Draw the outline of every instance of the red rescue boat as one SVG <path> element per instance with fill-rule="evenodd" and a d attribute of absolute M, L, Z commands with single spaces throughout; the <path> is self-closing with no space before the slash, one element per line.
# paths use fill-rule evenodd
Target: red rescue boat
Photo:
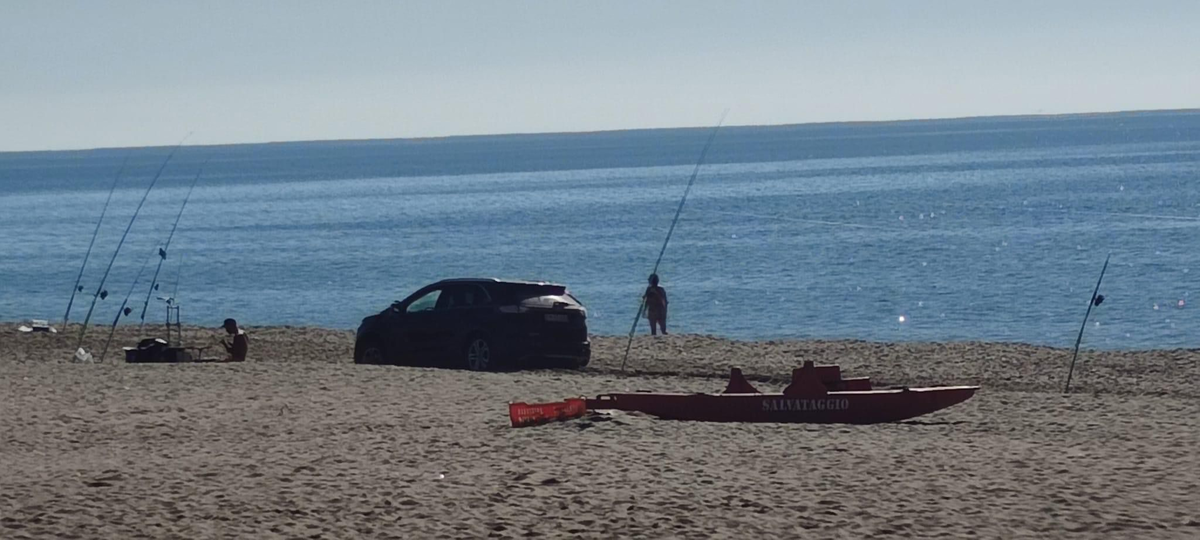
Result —
<path fill-rule="evenodd" d="M 636 393 L 604 394 L 586 401 L 587 408 L 593 410 L 617 410 L 642 412 L 664 419 L 721 422 L 831 423 L 866 424 L 900 421 L 931 413 L 958 404 L 972 397 L 979 386 L 954 386 L 918 388 L 873 389 L 868 378 L 841 379 L 839 366 L 815 366 L 810 361 L 793 371 L 792 382 L 782 393 L 764 394 L 755 389 L 744 377 L 738 367 L 732 370 L 728 386 L 722 394 Z"/>

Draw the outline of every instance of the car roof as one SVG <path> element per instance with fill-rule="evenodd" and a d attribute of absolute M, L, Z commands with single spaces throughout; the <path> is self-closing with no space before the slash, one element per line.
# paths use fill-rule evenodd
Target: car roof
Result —
<path fill-rule="evenodd" d="M 564 287 L 564 285 L 552 282 L 538 281 L 517 280 L 493 278 L 451 278 L 449 279 L 444 279 L 432 284 L 435 285 L 457 283 L 493 283 L 500 284 L 523 285 L 548 286 Z"/>
<path fill-rule="evenodd" d="M 559 287 L 566 291 L 566 286 L 561 284 L 551 282 L 539 281 L 515 280 L 492 278 L 448 278 L 430 284 L 420 288 L 407 297 L 411 298 L 422 291 L 435 287 L 452 284 L 488 284 L 511 285 L 542 286 L 547 287 Z M 393 301 L 393 304 L 398 304 L 403 302 L 407 299 Z"/>

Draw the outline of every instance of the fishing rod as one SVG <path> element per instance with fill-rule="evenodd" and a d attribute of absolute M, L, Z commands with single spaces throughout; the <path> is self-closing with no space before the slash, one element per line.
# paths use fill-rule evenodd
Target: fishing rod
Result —
<path fill-rule="evenodd" d="M 1104 296 L 1098 294 L 1099 289 L 1108 265 L 1111 254 L 1111 252 L 1106 258 L 1101 272 L 1089 304 L 1074 346 L 1074 350 L 1064 391 L 1064 393 L 1069 393 L 1071 381 L 1084 330 L 1086 327 L 1088 317 L 1093 307 L 1098 306 L 1104 301 Z"/>
<path fill-rule="evenodd" d="M 150 299 L 158 285 L 157 279 L 167 256 L 168 250 L 178 225 L 193 191 L 209 159 L 206 159 L 201 165 L 196 174 L 186 194 L 164 246 L 158 251 L 159 261 L 146 296 L 140 316 L 139 330 L 144 327 L 144 323 Z"/>
<path fill-rule="evenodd" d="M 115 176 L 95 228 L 84 258 L 67 307 L 63 322 L 63 326 L 64 332 L 69 319 L 69 315 L 73 305 L 73 301 L 77 293 L 82 291 L 83 287 L 80 284 L 88 261 L 93 248 L 112 197 L 129 160 L 129 153 L 127 153 L 118 171 Z"/>
<path fill-rule="evenodd" d="M 99 360 L 102 364 L 106 356 L 107 351 L 114 336 L 117 325 L 122 315 L 129 315 L 133 310 L 126 306 L 135 289 L 149 262 L 154 255 L 154 254 L 146 258 L 139 269 L 119 310 L 112 323 L 109 334 L 106 340 Z"/>
<path fill-rule="evenodd" d="M 90 319 L 95 307 L 97 300 L 103 297 L 107 297 L 107 291 L 103 289 L 105 283 L 113 265 L 134 223 L 150 193 L 168 164 L 186 139 L 190 137 L 191 132 L 173 148 L 156 173 L 136 208 L 107 266 L 94 295 L 81 329 L 77 346 L 77 351 L 82 350 L 82 346 Z"/>
<path fill-rule="evenodd" d="M 728 108 L 722 114 L 718 122 L 710 134 L 704 146 L 687 184 L 659 253 L 651 274 L 656 274 L 677 224 L 688 196 L 698 175 L 699 170 L 704 162 L 707 153 L 726 117 Z M 624 371 L 635 332 L 646 305 L 645 297 L 643 296 L 631 327 L 621 367 L 621 371 Z"/>
<path fill-rule="evenodd" d="M 183 269 L 183 256 L 181 253 L 177 269 L 177 273 L 171 297 L 177 300 L 178 298 L 178 292 L 179 284 L 181 276 Z"/>

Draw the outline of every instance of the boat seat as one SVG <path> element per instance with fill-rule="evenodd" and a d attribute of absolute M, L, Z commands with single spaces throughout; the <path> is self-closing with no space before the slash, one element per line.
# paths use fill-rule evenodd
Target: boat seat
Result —
<path fill-rule="evenodd" d="M 792 381 L 788 387 L 783 390 L 783 395 L 790 397 L 817 397 L 826 395 L 828 391 L 825 385 L 820 379 L 818 372 L 812 361 L 805 361 L 802 367 L 793 370 Z"/>
<path fill-rule="evenodd" d="M 819 382 L 827 384 L 833 383 L 841 380 L 840 371 L 840 366 L 836 365 L 818 365 L 814 367 Z"/>

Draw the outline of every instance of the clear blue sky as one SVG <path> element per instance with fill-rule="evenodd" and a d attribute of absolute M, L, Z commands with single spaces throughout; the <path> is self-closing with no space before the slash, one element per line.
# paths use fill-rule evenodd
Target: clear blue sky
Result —
<path fill-rule="evenodd" d="M 737 125 L 1197 107 L 1200 103 L 1200 1 L 785 1 L 461 2 L 207 1 L 79 2 L 2 0 L 0 14 L 0 151 L 171 144 L 193 130 L 189 144 L 614 129 L 709 125 L 728 107 L 728 123 Z"/>

